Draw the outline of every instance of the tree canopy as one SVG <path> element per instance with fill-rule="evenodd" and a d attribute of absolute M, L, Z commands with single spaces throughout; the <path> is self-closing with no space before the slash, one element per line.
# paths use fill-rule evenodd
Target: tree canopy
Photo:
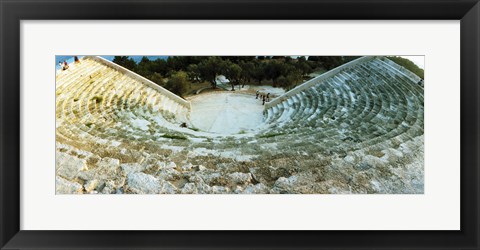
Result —
<path fill-rule="evenodd" d="M 235 85 L 256 84 L 264 84 L 281 87 L 288 89 L 300 84 L 303 80 L 308 79 L 308 75 L 317 69 L 330 70 L 358 57 L 324 56 L 311 56 L 307 57 L 303 56 L 296 57 L 286 56 L 178 56 L 170 56 L 166 59 L 161 58 L 154 60 L 144 57 L 137 63 L 132 59 L 127 56 L 115 56 L 113 62 L 129 69 L 145 77 L 159 85 L 181 96 L 185 95 L 191 87 L 204 82 L 208 82 L 212 88 L 216 88 L 217 84 L 216 80 L 219 75 L 224 75 L 230 82 L 232 91 Z"/>
<path fill-rule="evenodd" d="M 402 57 L 393 56 L 395 57 L 389 57 L 387 58 L 393 61 L 399 65 L 404 67 L 405 68 L 418 76 L 422 79 L 424 79 L 424 70 L 419 67 L 414 63 L 410 60 Z"/>
<path fill-rule="evenodd" d="M 166 88 L 178 95 L 183 97 L 185 95 L 188 88 L 188 74 L 183 71 L 177 71 L 171 76 L 166 85 Z"/>

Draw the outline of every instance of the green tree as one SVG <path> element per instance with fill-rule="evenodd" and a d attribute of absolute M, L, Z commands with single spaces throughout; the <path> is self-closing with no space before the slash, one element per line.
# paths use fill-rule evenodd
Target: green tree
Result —
<path fill-rule="evenodd" d="M 302 82 L 302 73 L 301 71 L 297 69 L 289 73 L 286 77 L 288 84 L 288 88 L 293 87 Z"/>
<path fill-rule="evenodd" d="M 265 68 L 266 64 L 262 62 L 257 62 L 255 65 L 254 69 L 252 73 L 252 78 L 259 82 L 258 83 L 260 86 L 263 79 L 265 79 Z"/>
<path fill-rule="evenodd" d="M 320 57 L 320 61 L 325 69 L 330 70 L 343 64 L 343 60 L 342 57 L 338 56 L 323 56 L 325 57 Z"/>
<path fill-rule="evenodd" d="M 115 56 L 113 60 L 113 62 L 130 70 L 135 71 L 136 69 L 136 65 L 135 61 L 127 56 Z"/>
<path fill-rule="evenodd" d="M 295 65 L 295 66 L 298 70 L 302 72 L 302 75 L 307 75 L 311 73 L 313 71 L 311 66 L 305 60 L 301 61 L 299 60 Z"/>
<path fill-rule="evenodd" d="M 165 85 L 165 80 L 162 76 L 162 75 L 156 72 L 154 72 L 154 73 L 150 75 L 149 80 L 153 81 L 155 83 L 160 86 L 164 87 Z"/>
<path fill-rule="evenodd" d="M 397 64 L 401 66 L 402 66 L 418 76 L 422 79 L 424 79 L 424 70 L 420 68 L 414 63 L 408 59 L 396 56 L 392 57 L 389 57 L 387 58 L 393 61 Z"/>
<path fill-rule="evenodd" d="M 360 56 L 342 56 L 343 62 L 344 63 L 346 63 L 356 59 L 360 58 Z"/>
<path fill-rule="evenodd" d="M 169 56 L 167 60 L 167 66 L 169 71 L 175 71 L 184 70 L 188 67 L 188 63 L 187 62 L 188 58 L 184 56 Z"/>
<path fill-rule="evenodd" d="M 197 64 L 190 64 L 187 68 L 187 73 L 190 80 L 190 81 L 195 82 L 199 82 L 200 80 L 200 72 L 199 68 Z"/>
<path fill-rule="evenodd" d="M 139 74 L 148 78 L 148 76 L 149 76 L 153 73 L 151 61 L 145 56 L 143 56 L 141 60 L 137 65 L 136 68 L 136 72 Z"/>
<path fill-rule="evenodd" d="M 187 92 L 189 84 L 187 74 L 183 71 L 178 71 L 171 76 L 166 85 L 166 88 L 172 92 L 180 96 L 182 96 Z"/>
<path fill-rule="evenodd" d="M 165 76 L 167 73 L 168 72 L 167 63 L 164 59 L 160 59 L 160 58 L 154 61 L 150 61 L 150 65 L 149 69 L 153 72 L 155 72 L 160 74 L 163 76 Z"/>
<path fill-rule="evenodd" d="M 286 77 L 282 75 L 283 76 L 278 77 L 276 81 L 276 85 L 283 88 L 287 88 L 289 85 L 288 81 Z"/>
<path fill-rule="evenodd" d="M 266 79 L 270 79 L 273 81 L 274 81 L 285 72 L 286 68 L 286 64 L 281 61 L 274 60 L 267 62 L 266 66 L 264 70 Z"/>
<path fill-rule="evenodd" d="M 208 59 L 201 62 L 198 66 L 199 72 L 202 79 L 211 83 L 212 87 L 212 88 L 216 88 L 216 79 L 217 75 L 219 75 L 223 73 L 224 69 L 224 64 L 223 60 L 219 57 L 213 56 L 214 57 L 209 57 Z"/>
<path fill-rule="evenodd" d="M 239 65 L 242 69 L 242 75 L 241 73 L 242 82 L 243 88 L 246 82 L 250 82 L 253 77 L 255 69 L 255 64 L 251 61 L 241 61 Z"/>
<path fill-rule="evenodd" d="M 242 74 L 242 68 L 237 64 L 230 61 L 225 61 L 225 68 L 224 73 L 227 79 L 229 79 L 232 87 L 232 91 L 235 90 L 234 87 L 235 83 L 237 85 L 239 85 L 241 80 Z"/>

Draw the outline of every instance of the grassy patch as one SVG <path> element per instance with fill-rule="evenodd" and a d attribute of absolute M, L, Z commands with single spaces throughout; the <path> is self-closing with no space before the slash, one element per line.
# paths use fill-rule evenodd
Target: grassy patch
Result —
<path fill-rule="evenodd" d="M 259 138 L 269 138 L 274 137 L 279 135 L 283 135 L 285 133 L 266 133 L 268 134 L 260 135 Z"/>
<path fill-rule="evenodd" d="M 193 127 L 189 129 L 196 131 L 199 131 L 199 129 L 195 127 Z"/>
<path fill-rule="evenodd" d="M 96 166 L 96 164 L 100 161 L 100 157 L 96 156 L 92 156 L 88 158 L 86 162 L 87 162 L 87 164 L 90 168 L 94 166 Z"/>
<path fill-rule="evenodd" d="M 187 137 L 183 136 L 184 135 L 169 134 L 165 134 L 161 136 L 164 138 L 175 139 L 183 140 L 187 140 Z"/>

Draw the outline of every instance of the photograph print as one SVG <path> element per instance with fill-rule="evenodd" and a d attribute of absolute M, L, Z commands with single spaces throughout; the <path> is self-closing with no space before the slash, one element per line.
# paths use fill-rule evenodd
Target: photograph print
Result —
<path fill-rule="evenodd" d="M 56 85 L 56 140 L 55 191 L 57 195 L 76 194 L 424 194 L 424 56 L 324 56 L 320 55 L 286 56 L 257 55 L 247 56 L 70 55 L 57 55 L 55 59 Z"/>

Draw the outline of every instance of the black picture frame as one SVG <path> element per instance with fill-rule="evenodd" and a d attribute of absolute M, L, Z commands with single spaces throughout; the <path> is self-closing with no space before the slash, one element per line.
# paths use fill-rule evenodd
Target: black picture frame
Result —
<path fill-rule="evenodd" d="M 67 0 L 0 0 L 1 35 L 0 134 L 0 247 L 4 249 L 157 249 L 339 249 L 479 249 L 479 166 L 478 161 L 479 143 L 478 130 L 479 126 L 480 6 L 477 0 L 334 0 L 257 0 L 145 0 L 139 1 L 127 0 L 111 1 L 107 0 L 91 1 Z M 457 231 L 30 231 L 20 230 L 20 125 L 20 20 L 53 20 L 160 19 L 276 19 L 387 20 L 461 20 L 461 230 Z"/>

